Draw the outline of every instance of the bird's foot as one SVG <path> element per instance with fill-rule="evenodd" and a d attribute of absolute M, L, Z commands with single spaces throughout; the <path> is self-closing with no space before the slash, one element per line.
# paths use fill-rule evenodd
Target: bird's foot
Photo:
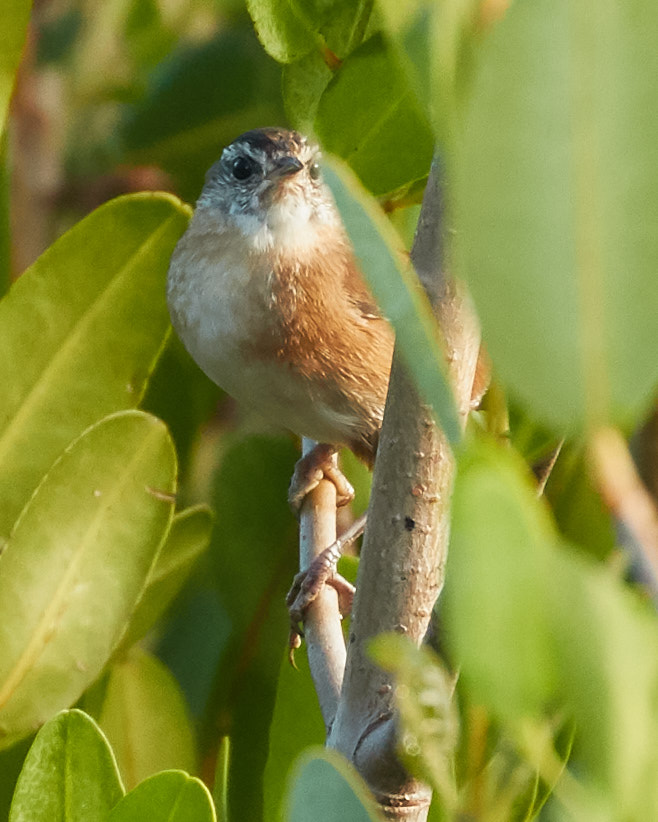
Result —
<path fill-rule="evenodd" d="M 319 443 L 308 453 L 296 462 L 288 493 L 289 505 L 298 517 L 304 499 L 320 482 L 324 478 L 329 480 L 336 486 L 337 498 L 336 505 L 340 507 L 349 503 L 354 497 L 354 489 L 344 475 L 335 464 L 332 458 L 336 452 L 335 446 L 324 443 Z"/>
<path fill-rule="evenodd" d="M 355 587 L 336 571 L 337 564 L 346 545 L 358 538 L 364 531 L 368 514 L 363 514 L 331 545 L 318 554 L 307 570 L 297 573 L 286 599 L 290 617 L 290 626 L 289 645 L 292 662 L 294 651 L 299 647 L 303 632 L 302 625 L 307 609 L 317 597 L 325 584 L 329 585 L 337 591 L 339 610 L 342 617 L 351 613 Z"/>

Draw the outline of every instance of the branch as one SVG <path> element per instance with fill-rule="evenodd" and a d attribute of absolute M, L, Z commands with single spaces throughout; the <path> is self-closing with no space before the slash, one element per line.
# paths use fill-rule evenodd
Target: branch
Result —
<path fill-rule="evenodd" d="M 454 470 L 453 456 L 428 407 L 421 403 L 396 349 L 373 481 L 367 529 L 362 549 L 343 689 L 329 743 L 353 761 L 372 789 L 389 819 L 425 820 L 431 796 L 429 788 L 408 776 L 395 756 L 397 734 L 393 701 L 393 685 L 390 675 L 375 666 L 368 656 L 368 643 L 374 636 L 389 631 L 404 633 L 419 645 L 425 636 L 433 608 L 443 582 L 449 531 L 450 500 Z M 479 332 L 465 299 L 442 274 L 443 247 L 442 209 L 438 162 L 433 162 L 412 252 L 413 262 L 434 307 L 445 338 L 449 369 L 462 422 L 466 423 L 479 347 Z"/>
<path fill-rule="evenodd" d="M 323 585 L 314 601 L 309 605 L 304 618 L 304 627 L 309 664 L 325 725 L 328 731 L 335 719 L 345 665 L 346 653 L 341 624 L 337 591 L 329 585 Z M 306 570 L 318 554 L 328 546 L 333 544 L 336 538 L 336 489 L 334 483 L 323 479 L 319 484 L 305 499 L 300 514 L 300 570 Z M 304 437 L 302 444 L 303 456 L 310 452 L 316 443 Z"/>

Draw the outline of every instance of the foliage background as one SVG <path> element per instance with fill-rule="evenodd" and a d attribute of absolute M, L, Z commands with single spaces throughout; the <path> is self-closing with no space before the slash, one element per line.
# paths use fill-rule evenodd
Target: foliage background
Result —
<path fill-rule="evenodd" d="M 497 378 L 472 434 L 500 436 L 509 425 L 513 450 L 476 445 L 464 455 L 456 499 L 452 569 L 445 607 L 451 653 L 462 665 L 459 695 L 461 731 L 410 764 L 421 770 L 444 756 L 455 758 L 459 798 L 450 800 L 444 773 L 429 773 L 444 801 L 435 818 L 459 808 L 481 819 L 529 818 L 541 807 L 572 745 L 573 715 L 581 731 L 573 747 L 579 782 L 571 774 L 545 809 L 546 818 L 652 819 L 658 800 L 646 786 L 655 765 L 655 617 L 627 588 L 619 545 L 638 549 L 634 522 L 617 522 L 609 510 L 609 472 L 593 469 L 603 426 L 615 425 L 630 439 L 648 488 L 657 491 L 656 426 L 650 410 L 656 383 L 657 120 L 653 92 L 658 15 L 650 3 L 518 3 L 497 27 L 506 3 L 378 3 L 297 3 L 226 0 L 53 0 L 34 3 L 23 49 L 27 4 L 12 0 L 0 73 L 4 106 L 20 59 L 3 147 L 0 257 L 2 289 L 40 258 L 3 304 L 1 382 L 8 387 L 4 423 L 16 430 L 11 401 L 61 346 L 73 296 L 86 317 L 84 282 L 91 293 L 112 282 L 98 317 L 67 361 L 58 360 L 47 402 L 36 404 L 0 465 L 7 559 L 21 538 L 38 559 L 54 523 L 70 523 L 79 503 L 52 498 L 43 484 L 14 531 L 17 515 L 58 453 L 67 445 L 72 466 L 92 460 L 114 489 L 137 433 L 154 424 L 153 451 L 169 454 L 170 468 L 156 489 L 174 488 L 173 448 L 178 462 L 178 517 L 157 510 L 164 547 L 135 538 L 146 554 L 124 583 L 152 592 L 141 612 L 118 612 L 97 677 L 89 677 L 78 705 L 97 721 L 113 746 L 127 790 L 163 769 L 178 768 L 200 775 L 236 819 L 277 819 L 287 780 L 291 779 L 290 818 L 310 818 L 298 806 L 303 779 L 329 780 L 313 758 L 296 782 L 289 769 L 299 752 L 325 737 L 302 654 L 298 675 L 285 664 L 287 618 L 281 602 L 296 565 L 296 526 L 283 501 L 297 451 L 294 440 L 243 411 L 204 378 L 168 330 L 162 291 L 167 257 L 188 215 L 175 198 L 136 196 L 80 220 L 117 195 L 160 189 L 193 203 L 208 168 L 234 136 L 251 127 L 287 123 L 314 132 L 326 148 L 347 161 L 409 246 L 435 141 L 440 140 L 448 170 L 452 267 L 470 283 Z M 570 436 L 547 489 L 550 513 L 530 498 L 523 464 L 540 458 L 565 431 Z M 0 751 L 0 818 L 5 818 L 31 737 Z M 6 590 L 0 608 L 7 643 L 19 644 L 23 614 Z M 382 647 L 382 660 L 402 672 L 420 667 L 417 691 L 427 664 Z M 359 508 L 367 498 L 369 478 L 346 454 Z M 227 790 L 214 772 L 223 773 L 224 736 L 232 737 Z M 81 381 L 89 398 L 87 406 L 65 404 Z M 63 721 L 96 739 L 76 713 Z M 174 443 L 151 418 L 132 410 L 136 406 L 165 422 Z M 64 571 L 68 560 L 54 544 L 55 567 Z M 409 726 L 421 740 L 424 728 L 412 711 Z M 117 426 L 127 451 L 111 452 Z M 96 604 L 91 592 L 80 613 Z"/>

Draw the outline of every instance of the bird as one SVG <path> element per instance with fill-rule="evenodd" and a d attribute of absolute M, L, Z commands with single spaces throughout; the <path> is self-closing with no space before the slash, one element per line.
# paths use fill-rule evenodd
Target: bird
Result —
<path fill-rule="evenodd" d="M 288 497 L 292 507 L 298 511 L 307 493 L 325 476 L 336 484 L 339 505 L 352 498 L 352 489 L 331 458 L 344 445 L 372 469 L 382 424 L 394 345 L 393 329 L 380 312 L 364 280 L 338 210 L 321 174 L 319 145 L 296 131 L 271 127 L 246 131 L 224 148 L 219 160 L 210 167 L 190 222 L 173 253 L 167 276 L 167 300 L 172 324 L 189 353 L 207 376 L 244 406 L 257 410 L 277 425 L 317 442 L 316 447 L 297 464 Z"/>

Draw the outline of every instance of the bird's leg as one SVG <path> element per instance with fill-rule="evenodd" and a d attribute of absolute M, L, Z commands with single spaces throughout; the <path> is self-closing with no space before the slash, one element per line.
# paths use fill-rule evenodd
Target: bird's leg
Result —
<path fill-rule="evenodd" d="M 296 462 L 288 493 L 288 501 L 294 513 L 298 516 L 304 499 L 319 483 L 324 478 L 330 480 L 336 487 L 337 498 L 336 505 L 340 507 L 349 503 L 354 497 L 354 489 L 332 459 L 337 450 L 335 446 L 324 443 L 319 443 L 308 453 Z"/>
<path fill-rule="evenodd" d="M 299 625 L 303 620 L 306 609 L 317 597 L 324 584 L 332 585 L 338 593 L 340 614 L 344 616 L 350 613 L 355 590 L 354 586 L 336 572 L 337 563 L 345 547 L 360 536 L 364 531 L 368 513 L 364 513 L 331 545 L 323 550 L 314 560 L 308 569 L 297 574 L 286 598 L 291 622 L 290 646 L 292 650 L 299 646 L 299 637 L 304 635 Z"/>

